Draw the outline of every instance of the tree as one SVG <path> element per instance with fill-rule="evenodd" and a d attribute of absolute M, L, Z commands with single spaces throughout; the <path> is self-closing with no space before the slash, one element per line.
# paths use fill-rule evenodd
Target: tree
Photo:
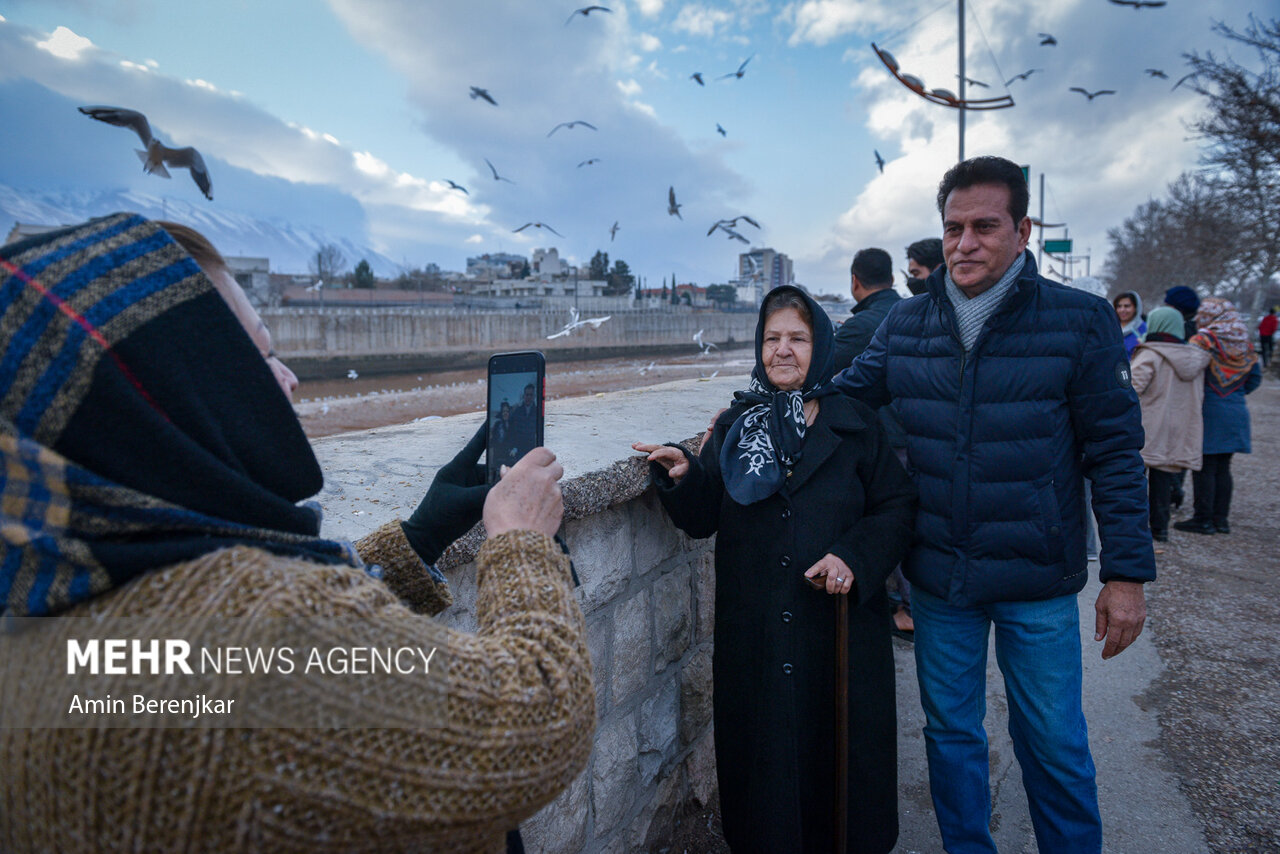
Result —
<path fill-rule="evenodd" d="M 1128 290 L 1137 292 L 1146 305 L 1158 305 L 1166 289 L 1182 284 L 1208 295 L 1235 296 L 1241 283 L 1231 277 L 1239 251 L 1239 232 L 1231 212 L 1230 200 L 1217 182 L 1203 175 L 1185 173 L 1169 186 L 1167 199 L 1149 201 L 1139 206 L 1121 226 L 1107 230 L 1111 248 L 1105 278 L 1112 294 Z"/>
<path fill-rule="evenodd" d="M 619 258 L 614 264 L 613 270 L 605 277 L 606 286 L 603 292 L 604 296 L 615 296 L 629 293 L 636 278 L 630 272 L 629 265 Z"/>
<path fill-rule="evenodd" d="M 725 284 L 718 285 L 709 285 L 707 288 L 707 296 L 708 300 L 717 304 L 722 308 L 731 306 L 736 302 L 737 294 L 736 288 L 731 285 Z"/>
<path fill-rule="evenodd" d="M 336 244 L 329 243 L 318 247 L 312 256 L 309 266 L 312 273 L 327 284 L 331 283 L 337 279 L 346 268 L 346 259 L 344 253 Z"/>
<path fill-rule="evenodd" d="M 607 253 L 597 250 L 589 262 L 589 271 L 588 276 L 590 280 L 597 281 L 603 281 L 607 279 L 609 261 Z"/>
<path fill-rule="evenodd" d="M 371 267 L 366 259 L 362 259 L 355 267 L 352 276 L 352 283 L 354 288 L 374 289 L 376 282 L 375 277 Z"/>
<path fill-rule="evenodd" d="M 1190 87 L 1210 100 L 1208 113 L 1192 126 L 1206 145 L 1201 159 L 1231 199 L 1231 215 L 1240 238 L 1232 276 L 1241 283 L 1239 297 L 1249 297 L 1253 314 L 1259 313 L 1271 281 L 1280 269 L 1280 19 L 1261 21 L 1250 14 L 1248 26 L 1239 32 L 1217 21 L 1213 31 L 1231 41 L 1255 49 L 1261 65 L 1257 72 L 1228 57 L 1218 58 L 1211 52 L 1185 54 L 1191 72 Z"/>

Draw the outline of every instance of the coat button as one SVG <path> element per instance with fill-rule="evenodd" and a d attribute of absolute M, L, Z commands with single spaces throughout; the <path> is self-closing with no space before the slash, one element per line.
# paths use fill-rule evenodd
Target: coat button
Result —
<path fill-rule="evenodd" d="M 1061 531 L 1060 527 L 1056 526 L 1051 526 L 1049 529 L 1049 534 L 1053 536 L 1058 536 Z"/>
<path fill-rule="evenodd" d="M 781 614 L 781 618 L 782 622 L 787 623 L 791 622 L 793 616 L 791 612 L 784 610 Z"/>
<path fill-rule="evenodd" d="M 790 675 L 793 670 L 793 666 L 789 663 L 783 663 L 782 670 L 785 675 Z"/>
<path fill-rule="evenodd" d="M 791 564 L 791 558 L 787 555 L 783 555 L 780 559 L 780 565 L 784 568 L 788 568 Z"/>
<path fill-rule="evenodd" d="M 789 507 L 783 509 L 781 515 L 782 519 L 788 519 L 791 515 L 791 511 Z"/>

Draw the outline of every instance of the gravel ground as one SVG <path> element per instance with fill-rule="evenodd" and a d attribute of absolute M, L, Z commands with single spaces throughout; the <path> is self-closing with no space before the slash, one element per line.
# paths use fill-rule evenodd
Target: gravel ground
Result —
<path fill-rule="evenodd" d="M 1280 557 L 1280 381 L 1270 377 L 1247 399 L 1252 418 L 1253 453 L 1233 457 L 1234 492 L 1230 519 L 1232 534 L 1207 536 L 1171 531 L 1170 542 L 1157 552 L 1159 581 L 1148 587 L 1151 632 L 1166 667 L 1164 677 L 1145 699 L 1159 716 L 1162 746 L 1204 828 L 1212 852 L 1280 852 Z M 1189 515 L 1190 482 L 1183 515 Z"/>

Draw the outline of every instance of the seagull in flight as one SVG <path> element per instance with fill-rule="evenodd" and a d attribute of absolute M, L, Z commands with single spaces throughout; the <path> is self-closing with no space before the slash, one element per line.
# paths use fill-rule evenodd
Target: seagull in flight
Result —
<path fill-rule="evenodd" d="M 469 193 L 465 187 L 461 185 L 450 179 L 445 179 L 451 189 L 458 190 L 465 194 L 469 195 Z"/>
<path fill-rule="evenodd" d="M 882 157 L 877 150 L 872 149 L 874 154 L 876 162 L 880 173 L 883 174 L 885 162 Z"/>
<path fill-rule="evenodd" d="M 758 222 L 752 218 L 746 215 L 740 215 L 731 219 L 723 219 L 716 221 L 708 231 L 706 236 L 710 236 L 717 228 L 725 228 L 727 229 L 735 227 L 740 219 L 758 229 L 760 228 Z"/>
<path fill-rule="evenodd" d="M 529 227 L 533 227 L 546 230 L 562 238 L 562 235 L 549 225 L 539 222 L 529 222 L 513 230 L 513 233 L 518 233 Z"/>
<path fill-rule="evenodd" d="M 750 244 L 750 241 L 742 235 L 730 227 L 722 226 L 722 230 L 724 230 L 729 239 L 735 239 L 745 244 Z"/>
<path fill-rule="evenodd" d="M 719 134 L 723 136 L 727 136 L 727 132 L 718 122 L 716 125 L 716 129 Z"/>
<path fill-rule="evenodd" d="M 1041 40 L 1039 43 L 1040 46 L 1056 46 L 1058 43 L 1055 37 L 1047 33 L 1037 33 Z"/>
<path fill-rule="evenodd" d="M 971 78 L 965 77 L 964 80 L 967 84 L 977 87 L 984 88 L 989 88 L 989 85 L 984 82 Z M 955 76 L 959 78 L 960 74 Z"/>
<path fill-rule="evenodd" d="M 489 166 L 495 181 L 505 181 L 514 184 L 517 183 L 508 178 L 500 176 L 491 162 L 486 158 L 484 158 L 485 163 Z"/>
<path fill-rule="evenodd" d="M 600 158 L 589 158 L 589 159 L 582 161 L 577 164 L 577 168 L 601 162 Z"/>
<path fill-rule="evenodd" d="M 575 10 L 568 18 L 565 23 L 566 27 L 571 22 L 576 15 L 581 15 L 585 18 L 589 16 L 592 11 L 613 12 L 610 8 L 598 5 L 591 5 L 589 6 L 580 8 Z"/>
<path fill-rule="evenodd" d="M 697 333 L 693 336 L 693 340 L 700 348 L 700 355 L 706 355 L 713 349 L 719 349 L 713 342 L 705 341 L 703 338 L 705 330 L 700 328 Z"/>
<path fill-rule="evenodd" d="M 323 280 L 317 280 L 314 284 L 305 288 L 305 291 L 310 292 L 318 292 L 322 289 L 324 285 Z"/>
<path fill-rule="evenodd" d="M 1116 94 L 1116 91 L 1107 89 L 1090 92 L 1080 87 L 1070 87 L 1069 91 L 1077 92 L 1085 96 L 1090 103 L 1095 98 L 1102 95 Z"/>
<path fill-rule="evenodd" d="M 153 137 L 145 115 L 134 110 L 107 106 L 78 107 L 81 113 L 104 123 L 135 130 L 146 150 L 134 149 L 143 165 L 144 173 L 157 175 L 166 179 L 171 177 L 166 167 L 187 168 L 197 186 L 208 200 L 212 200 L 211 179 L 201 154 L 194 147 L 169 148 Z"/>
<path fill-rule="evenodd" d="M 1153 78 L 1168 79 L 1168 76 L 1162 69 L 1148 68 L 1144 70 L 1147 75 Z"/>
<path fill-rule="evenodd" d="M 551 340 L 570 335 L 574 330 L 589 324 L 594 328 L 597 329 L 605 322 L 611 319 L 611 315 L 594 318 L 579 319 L 579 313 L 576 307 L 570 306 L 569 309 L 571 317 L 570 322 L 564 326 L 561 330 L 551 335 L 547 336 L 547 340 Z"/>
<path fill-rule="evenodd" d="M 1017 75 L 1005 81 L 1005 85 L 1007 86 L 1016 81 L 1028 79 L 1032 74 L 1043 71 L 1043 69 L 1034 68 Z"/>
<path fill-rule="evenodd" d="M 618 221 L 615 221 L 611 228 L 609 229 L 611 242 L 613 242 L 617 232 L 620 228 Z"/>
<path fill-rule="evenodd" d="M 689 79 L 695 80 L 700 86 L 705 86 L 703 79 L 702 72 L 696 72 L 691 74 Z"/>
<path fill-rule="evenodd" d="M 677 203 L 673 185 L 669 187 L 668 202 L 668 214 L 677 216 L 681 220 L 683 219 L 678 209 L 683 205 Z"/>
<path fill-rule="evenodd" d="M 495 106 L 498 105 L 496 101 L 486 89 L 475 86 L 470 86 L 470 98 L 474 100 L 477 99 L 482 99 Z"/>
<path fill-rule="evenodd" d="M 1109 0 L 1113 5 L 1132 6 L 1135 10 L 1139 10 L 1144 7 L 1157 8 L 1162 7 L 1166 5 L 1166 0 Z"/>
<path fill-rule="evenodd" d="M 562 127 L 570 129 L 576 126 L 581 125 L 594 130 L 599 130 L 595 126 L 585 121 L 579 120 L 559 123 L 548 132 L 547 137 L 549 137 Z"/>
<path fill-rule="evenodd" d="M 742 62 L 736 71 L 722 76 L 717 79 L 725 79 L 733 77 L 740 79 L 744 76 L 747 64 L 754 58 L 754 53 L 752 56 Z"/>

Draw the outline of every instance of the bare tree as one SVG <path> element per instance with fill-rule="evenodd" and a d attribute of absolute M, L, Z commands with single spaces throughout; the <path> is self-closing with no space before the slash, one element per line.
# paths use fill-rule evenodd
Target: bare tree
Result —
<path fill-rule="evenodd" d="M 1250 14 L 1248 26 L 1239 32 L 1218 21 L 1213 31 L 1231 41 L 1255 50 L 1259 60 L 1258 71 L 1228 57 L 1217 58 L 1212 52 L 1187 54 L 1191 87 L 1209 100 L 1208 114 L 1192 126 L 1206 145 L 1201 158 L 1230 201 L 1230 213 L 1241 236 L 1233 276 L 1242 284 L 1241 298 L 1248 296 L 1251 313 L 1258 315 L 1273 278 L 1280 272 L 1280 20 L 1262 21 Z"/>
<path fill-rule="evenodd" d="M 318 248 L 314 253 L 309 264 L 311 272 L 326 283 L 332 283 L 342 274 L 346 267 L 346 259 L 344 253 L 336 244 L 328 243 Z"/>

